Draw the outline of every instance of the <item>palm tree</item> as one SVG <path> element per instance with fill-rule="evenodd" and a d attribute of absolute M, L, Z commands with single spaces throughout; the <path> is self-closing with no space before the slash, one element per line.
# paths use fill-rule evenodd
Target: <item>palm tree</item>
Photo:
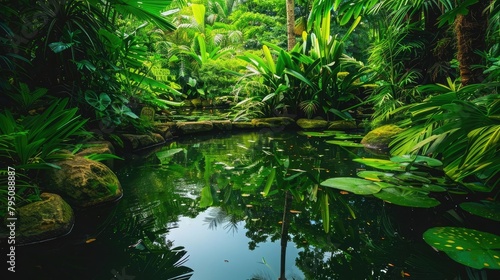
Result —
<path fill-rule="evenodd" d="M 286 0 L 286 6 L 287 22 L 287 26 L 288 46 L 288 50 L 290 50 L 294 47 L 295 43 L 295 35 L 294 31 L 295 23 L 295 13 L 294 8 L 295 10 L 295 5 L 294 0 Z"/>
<path fill-rule="evenodd" d="M 476 83 L 480 83 L 484 79 L 482 69 L 478 68 L 474 68 L 474 65 L 479 65 L 483 64 L 483 59 L 478 53 L 478 51 L 484 51 L 487 49 L 486 40 L 486 36 L 488 25 L 488 16 L 489 10 L 486 8 L 491 4 L 489 0 L 479 0 L 478 2 L 468 7 L 468 13 L 458 15 L 455 20 L 455 29 L 457 40 L 457 57 L 459 64 L 461 82 L 463 86 Z"/>

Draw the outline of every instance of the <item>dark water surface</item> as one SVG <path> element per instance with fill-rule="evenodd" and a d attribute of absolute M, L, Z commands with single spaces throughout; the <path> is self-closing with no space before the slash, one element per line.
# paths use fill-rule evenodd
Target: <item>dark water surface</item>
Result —
<path fill-rule="evenodd" d="M 32 277 L 28 279 L 183 279 L 174 277 L 190 272 L 174 267 L 181 266 L 193 269 L 191 279 L 198 280 L 278 279 L 280 271 L 281 241 L 285 192 L 281 186 L 273 184 L 266 193 L 264 189 L 271 170 L 276 167 L 278 176 L 288 177 L 300 173 L 299 178 L 310 176 L 320 181 L 335 176 L 352 176 L 364 167 L 351 161 L 355 156 L 367 155 L 363 150 L 351 148 L 343 148 L 328 144 L 321 138 L 310 138 L 294 132 L 264 130 L 257 132 L 187 137 L 144 155 L 129 158 L 116 169 L 124 191 L 124 197 L 116 204 L 76 212 L 75 230 L 66 237 L 36 245 L 19 247 L 16 276 Z M 434 212 L 388 205 L 377 199 L 328 190 L 309 188 L 306 179 L 279 180 L 283 184 L 294 184 L 295 192 L 289 215 L 290 222 L 285 271 L 287 279 L 398 279 L 410 276 L 414 279 L 446 279 L 461 267 L 441 256 L 437 260 L 433 250 L 420 239 Z M 329 233 L 325 233 L 320 205 L 320 193 L 329 193 L 330 222 Z M 159 166 L 154 152 L 176 150 L 169 163 Z M 287 174 L 280 174 L 277 162 L 286 165 Z"/>

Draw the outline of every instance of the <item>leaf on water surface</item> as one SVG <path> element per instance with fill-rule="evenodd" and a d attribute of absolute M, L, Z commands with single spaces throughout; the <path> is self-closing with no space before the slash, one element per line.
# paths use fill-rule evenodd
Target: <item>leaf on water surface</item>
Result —
<path fill-rule="evenodd" d="M 310 137 L 331 137 L 336 135 L 337 134 L 345 133 L 342 131 L 324 131 L 320 132 L 306 131 L 299 131 L 298 134 L 300 135 L 304 135 Z"/>
<path fill-rule="evenodd" d="M 321 186 L 329 187 L 351 192 L 356 194 L 365 195 L 377 193 L 381 190 L 381 187 L 374 183 L 368 180 L 358 178 L 344 177 L 337 177 L 335 178 L 331 178 L 321 182 Z"/>
<path fill-rule="evenodd" d="M 483 203 L 471 202 L 465 202 L 460 204 L 459 206 L 464 210 L 472 214 L 496 221 L 500 221 L 500 204 L 496 202 L 484 201 L 480 201 Z"/>
<path fill-rule="evenodd" d="M 372 158 L 355 158 L 357 159 L 353 159 L 353 161 L 361 163 L 368 166 L 384 170 L 398 171 L 402 171 L 406 170 L 407 163 L 399 163 L 388 160 Z M 412 170 L 416 170 L 417 169 L 413 167 L 409 168 Z"/>
<path fill-rule="evenodd" d="M 443 164 L 442 162 L 436 159 L 425 156 L 417 155 L 400 155 L 402 156 L 397 156 L 391 157 L 390 161 L 400 163 L 412 163 L 412 162 L 421 164 L 426 165 L 432 167 L 442 166 Z"/>
<path fill-rule="evenodd" d="M 344 147 L 352 147 L 361 148 L 365 146 L 362 144 L 350 141 L 331 140 L 329 140 L 325 142 L 331 144 L 332 144 Z"/>
<path fill-rule="evenodd" d="M 336 134 L 335 137 L 335 139 L 343 140 L 356 139 L 361 139 L 365 136 L 360 135 L 348 134 Z"/>
<path fill-rule="evenodd" d="M 383 200 L 397 205 L 410 207 L 429 208 L 434 207 L 440 204 L 440 202 L 433 198 L 429 197 L 418 190 L 408 189 L 410 187 L 396 186 L 398 187 L 386 188 L 382 189 L 380 192 L 373 194 L 376 197 Z"/>
<path fill-rule="evenodd" d="M 478 269 L 488 268 L 493 269 L 500 269 L 500 237 L 494 234 L 466 228 L 454 227 L 437 227 L 431 228 L 424 232 L 423 239 L 431 246 L 439 250 L 444 252 L 451 258 L 457 262 Z"/>

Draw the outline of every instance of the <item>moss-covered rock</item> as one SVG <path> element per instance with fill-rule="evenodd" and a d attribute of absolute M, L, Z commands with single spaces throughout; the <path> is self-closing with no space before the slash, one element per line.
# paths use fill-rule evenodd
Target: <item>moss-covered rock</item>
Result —
<path fill-rule="evenodd" d="M 74 222 L 74 214 L 72 209 L 69 204 L 64 201 L 59 195 L 51 193 L 43 193 L 39 196 L 42 200 L 23 206 L 18 209 L 18 221 L 16 233 L 16 242 L 21 244 L 26 243 L 38 242 L 54 238 L 68 234 L 72 229 Z"/>
<path fill-rule="evenodd" d="M 233 127 L 239 129 L 253 129 L 255 127 L 254 124 L 255 123 L 249 122 L 240 121 L 242 122 L 237 121 L 239 122 L 233 122 Z"/>
<path fill-rule="evenodd" d="M 209 131 L 213 129 L 213 125 L 212 122 L 208 121 L 199 121 L 195 122 L 177 122 L 176 125 L 179 130 L 184 134 L 190 134 L 204 132 Z"/>
<path fill-rule="evenodd" d="M 392 140 L 394 136 L 395 136 L 403 130 L 397 126 L 392 124 L 390 125 L 384 125 L 375 129 L 371 131 L 365 135 L 361 142 L 365 147 L 365 148 L 376 151 L 385 151 L 388 149 L 388 145 Z"/>
<path fill-rule="evenodd" d="M 48 171 L 48 176 L 50 184 L 50 189 L 64 197 L 70 204 L 79 207 L 86 207 L 117 200 L 123 195 L 120 182 L 114 173 L 107 166 L 102 163 L 84 158 L 76 155 L 74 158 L 69 159 L 55 163 L 62 168 Z"/>
<path fill-rule="evenodd" d="M 299 127 L 305 130 L 318 130 L 327 128 L 328 124 L 329 124 L 328 121 L 324 120 L 314 119 L 309 119 L 301 118 L 303 119 L 298 119 L 297 122 L 296 122 Z"/>
<path fill-rule="evenodd" d="M 232 128 L 232 122 L 228 120 L 215 120 L 213 121 L 212 122 L 213 126 L 218 129 L 224 131 L 230 131 Z"/>
<path fill-rule="evenodd" d="M 330 130 L 341 130 L 343 131 L 348 130 L 352 130 L 357 129 L 357 126 L 355 121 L 339 120 L 337 121 L 333 121 L 329 123 L 328 128 Z"/>
<path fill-rule="evenodd" d="M 269 118 L 266 118 L 252 119 L 252 122 L 256 128 L 266 128 L 287 127 L 287 126 L 295 124 L 295 122 L 292 118 L 286 117 L 273 117 Z"/>
<path fill-rule="evenodd" d="M 142 149 L 157 145 L 165 142 L 164 138 L 159 134 L 157 133 L 150 133 L 148 134 L 122 134 L 120 137 L 124 143 L 125 147 L 130 148 L 133 150 Z"/>

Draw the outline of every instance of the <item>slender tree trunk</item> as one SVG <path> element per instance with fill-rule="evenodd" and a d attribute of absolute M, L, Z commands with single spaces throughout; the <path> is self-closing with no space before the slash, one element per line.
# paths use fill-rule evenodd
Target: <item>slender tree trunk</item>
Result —
<path fill-rule="evenodd" d="M 290 50 L 294 47 L 296 42 L 295 37 L 294 29 L 295 23 L 295 15 L 294 11 L 295 9 L 294 0 L 286 0 L 286 4 L 287 22 L 287 26 L 288 46 L 288 50 Z"/>
<path fill-rule="evenodd" d="M 486 44 L 485 40 L 486 36 L 486 31 L 488 24 L 488 16 L 486 8 L 490 2 L 489 0 L 479 0 L 479 2 L 468 7 L 469 11 L 467 15 L 458 15 L 455 21 L 455 31 L 457 38 L 457 59 L 459 62 L 460 75 L 462 85 L 467 85 L 482 82 L 483 78 L 482 69 L 474 69 L 474 65 L 482 64 L 482 57 L 474 52 L 479 50 L 483 52 L 486 48 Z"/>
<path fill-rule="evenodd" d="M 281 247 L 280 270 L 280 276 L 278 280 L 286 280 L 285 273 L 286 257 L 286 253 L 288 238 L 288 233 L 290 222 L 290 212 L 292 201 L 292 196 L 289 191 L 285 191 L 285 202 L 284 206 L 282 223 L 281 242 Z"/>

